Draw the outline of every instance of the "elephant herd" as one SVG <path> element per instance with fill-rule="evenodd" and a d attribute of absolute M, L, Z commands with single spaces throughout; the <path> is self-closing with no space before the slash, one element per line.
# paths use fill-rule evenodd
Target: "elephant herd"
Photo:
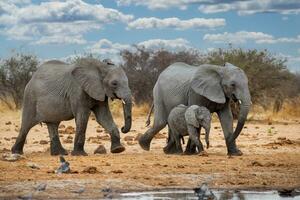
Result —
<path fill-rule="evenodd" d="M 26 86 L 24 93 L 21 128 L 15 143 L 12 148 L 12 153 L 22 154 L 25 141 L 29 130 L 38 123 L 46 123 L 50 139 L 50 155 L 65 155 L 69 153 L 62 147 L 58 133 L 58 128 L 61 121 L 75 119 L 76 131 L 72 155 L 88 155 L 84 150 L 85 134 L 90 113 L 94 113 L 97 122 L 110 134 L 111 142 L 111 153 L 122 153 L 126 148 L 120 143 L 120 133 L 112 117 L 109 107 L 108 100 L 120 99 L 123 103 L 124 125 L 120 130 L 124 133 L 130 132 L 132 120 L 132 106 L 131 91 L 128 84 L 128 79 L 123 69 L 106 60 L 102 61 L 90 58 L 80 60 L 74 64 L 68 64 L 57 60 L 49 61 L 41 65 Z M 153 90 L 153 103 L 147 122 L 150 123 L 151 112 L 154 108 L 154 123 L 139 139 L 139 145 L 145 150 L 150 150 L 150 143 L 154 136 L 168 124 L 169 137 L 166 145 L 163 150 L 166 154 L 182 153 L 181 141 L 186 134 L 190 136 L 185 150 L 185 154 L 194 154 L 202 152 L 204 149 L 200 139 L 201 126 L 205 129 L 205 136 L 206 146 L 209 147 L 209 135 L 211 120 L 211 113 L 216 112 L 220 120 L 229 155 L 243 155 L 236 145 L 236 140 L 244 126 L 251 104 L 251 98 L 249 90 L 247 77 L 243 70 L 229 63 L 225 63 L 224 66 L 205 64 L 198 66 L 193 66 L 182 63 L 174 63 L 166 68 L 159 76 Z M 240 104 L 240 109 L 237 126 L 233 131 L 233 118 L 230 106 L 231 100 Z"/>

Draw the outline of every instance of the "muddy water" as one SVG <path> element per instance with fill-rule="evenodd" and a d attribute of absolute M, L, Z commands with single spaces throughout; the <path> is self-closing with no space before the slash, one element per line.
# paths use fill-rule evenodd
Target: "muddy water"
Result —
<path fill-rule="evenodd" d="M 167 190 L 165 191 L 154 191 L 140 192 L 136 192 L 124 193 L 120 195 L 120 199 L 128 200 L 131 199 L 151 200 L 154 199 L 187 199 L 191 200 L 196 199 L 196 200 L 201 199 L 201 200 L 210 199 L 225 200 L 229 199 L 236 200 L 277 200 L 281 199 L 288 200 L 290 199 L 295 200 L 300 200 L 300 196 L 287 196 L 280 194 L 277 190 L 261 191 L 242 191 L 212 190 L 214 198 L 210 198 L 204 197 L 198 195 L 192 190 Z"/>

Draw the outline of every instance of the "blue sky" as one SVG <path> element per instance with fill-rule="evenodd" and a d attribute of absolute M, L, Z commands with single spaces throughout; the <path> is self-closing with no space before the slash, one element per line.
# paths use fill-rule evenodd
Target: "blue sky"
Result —
<path fill-rule="evenodd" d="M 165 48 L 174 51 L 197 49 L 204 52 L 219 48 L 227 48 L 229 43 L 234 47 L 241 47 L 247 49 L 267 49 L 277 56 L 288 60 L 288 67 L 293 71 L 300 71 L 300 0 L 245 0 L 241 1 L 225 0 L 100 0 L 51 0 L 47 1 L 31 0 L 0 0 L 0 57 L 7 57 L 15 51 L 34 54 L 43 59 L 65 59 L 74 55 L 79 55 L 85 53 L 92 53 L 104 58 L 108 57 L 116 61 L 120 61 L 119 52 L 124 49 L 133 49 L 132 44 L 142 45 L 146 48 L 153 49 Z"/>

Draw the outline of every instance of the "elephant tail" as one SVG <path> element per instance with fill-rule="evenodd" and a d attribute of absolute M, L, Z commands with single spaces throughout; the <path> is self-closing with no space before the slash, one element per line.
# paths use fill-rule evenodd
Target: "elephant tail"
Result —
<path fill-rule="evenodd" d="M 154 105 L 152 102 L 151 107 L 147 116 L 146 127 L 148 127 L 150 125 L 151 121 L 150 117 L 151 119 L 151 114 L 153 110 Z"/>

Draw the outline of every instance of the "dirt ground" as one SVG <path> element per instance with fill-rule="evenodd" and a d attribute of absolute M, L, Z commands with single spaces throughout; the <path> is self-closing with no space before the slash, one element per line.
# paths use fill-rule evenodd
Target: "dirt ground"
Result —
<path fill-rule="evenodd" d="M 219 123 L 213 122 L 210 140 L 211 147 L 207 150 L 208 156 L 165 155 L 162 150 L 167 138 L 166 128 L 152 141 L 151 152 L 143 151 L 137 143 L 136 137 L 147 130 L 145 126 L 145 117 L 138 117 L 133 120 L 132 130 L 127 134 L 121 134 L 122 142 L 126 146 L 126 151 L 120 154 L 113 154 L 109 153 L 110 145 L 109 138 L 103 129 L 91 117 L 88 127 L 85 148 L 89 155 L 84 157 L 65 156 L 66 160 L 70 163 L 71 173 L 67 174 L 57 174 L 52 172 L 59 167 L 59 157 L 49 155 L 49 139 L 46 125 L 37 125 L 30 131 L 24 149 L 24 159 L 13 162 L 0 160 L 0 198 L 16 197 L 27 198 L 33 197 L 42 199 L 46 197 L 59 198 L 100 198 L 126 191 L 136 191 L 173 188 L 194 188 L 205 182 L 212 188 L 234 188 L 241 189 L 253 188 L 260 189 L 273 188 L 300 188 L 300 120 L 294 120 L 276 123 L 248 122 L 237 142 L 244 155 L 240 157 L 229 158 L 226 154 L 225 142 Z M 9 152 L 18 134 L 20 123 L 19 116 L 0 113 L 0 156 Z M 60 136 L 63 146 L 70 151 L 73 146 L 74 132 L 68 126 L 74 126 L 74 120 L 62 123 Z M 108 154 L 93 154 L 94 150 L 101 144 L 108 150 Z M 123 123 L 121 117 L 115 120 L 120 128 Z M 204 145 L 204 135 L 202 141 Z"/>

